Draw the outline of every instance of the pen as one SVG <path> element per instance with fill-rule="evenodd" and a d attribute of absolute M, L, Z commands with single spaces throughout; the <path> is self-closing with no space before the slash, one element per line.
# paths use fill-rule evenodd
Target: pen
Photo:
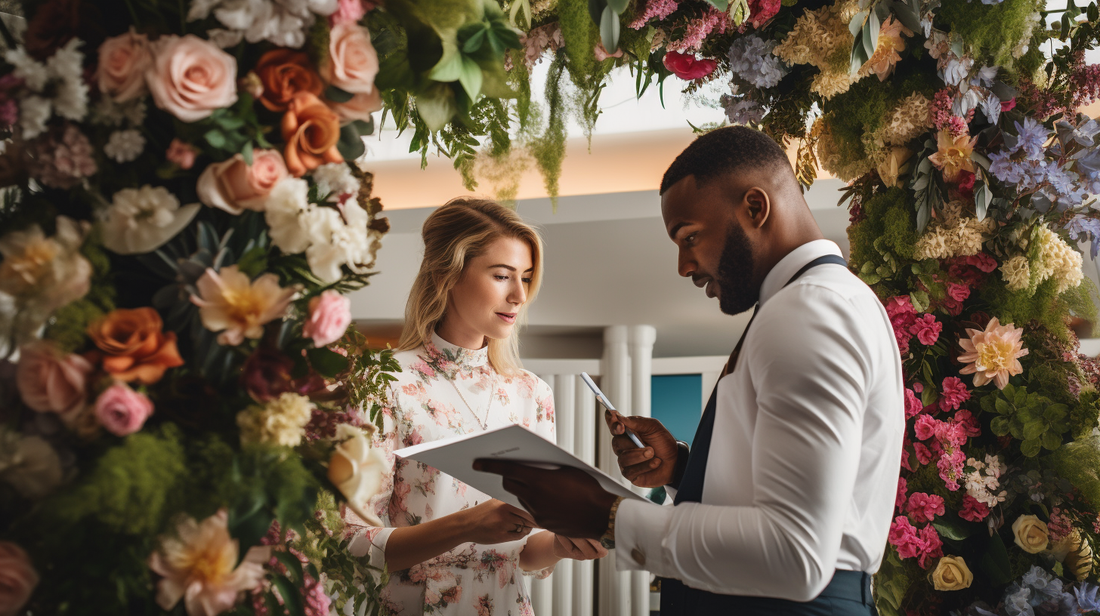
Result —
<path fill-rule="evenodd" d="M 609 410 L 617 412 L 616 408 L 612 405 L 610 401 L 598 386 L 594 382 L 586 372 L 581 372 L 580 375 L 582 379 L 593 392 L 596 396 L 597 400 Z M 640 449 L 645 447 L 636 434 L 624 426 L 624 434 Z"/>

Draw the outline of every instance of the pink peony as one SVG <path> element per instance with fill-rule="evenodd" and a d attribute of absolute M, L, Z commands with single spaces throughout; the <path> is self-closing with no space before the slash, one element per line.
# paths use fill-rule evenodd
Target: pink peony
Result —
<path fill-rule="evenodd" d="M 184 122 L 193 122 L 208 117 L 217 109 L 231 106 L 237 101 L 236 80 L 236 60 L 217 46 L 194 35 L 180 36 L 171 35 L 163 36 L 153 44 L 155 60 L 145 73 L 147 84 L 157 106 L 169 112 Z"/>
<path fill-rule="evenodd" d="M 67 419 L 71 419 L 85 407 L 88 375 L 94 370 L 92 364 L 79 355 L 62 353 L 53 343 L 46 341 L 37 341 L 21 347 L 19 361 L 16 373 L 16 384 L 24 403 L 35 411 L 57 413 Z"/>
<path fill-rule="evenodd" d="M 95 410 L 95 416 L 108 431 L 120 437 L 139 431 L 153 411 L 153 405 L 147 396 L 133 390 L 123 382 L 116 382 L 100 394 L 96 401 Z"/>
<path fill-rule="evenodd" d="M 991 381 L 1001 390 L 1008 384 L 1010 376 L 1019 375 L 1024 371 L 1018 359 L 1028 354 L 1028 350 L 1023 348 L 1021 338 L 1023 330 L 1010 324 L 1003 327 L 995 316 L 988 323 L 984 330 L 966 329 L 969 339 L 960 339 L 959 344 L 964 352 L 957 357 L 960 362 L 967 364 L 960 370 L 960 374 L 974 374 L 974 386 L 979 387 Z"/>
<path fill-rule="evenodd" d="M 194 164 L 198 151 L 191 145 L 178 139 L 173 139 L 166 153 L 166 159 L 170 162 L 174 163 L 182 169 L 187 170 L 191 168 Z"/>
<path fill-rule="evenodd" d="M 962 381 L 958 377 L 949 376 L 944 379 L 942 385 L 942 391 L 938 403 L 940 410 L 949 412 L 958 409 L 966 401 L 970 399 L 970 392 Z"/>
<path fill-rule="evenodd" d="M 349 299 L 332 290 L 326 290 L 322 294 L 311 299 L 309 303 L 309 314 L 303 326 L 303 336 L 312 339 L 317 347 L 327 346 L 338 340 L 343 336 L 351 322 L 350 301 Z"/>
<path fill-rule="evenodd" d="M 985 519 L 990 513 L 989 507 L 968 494 L 963 496 L 963 505 L 959 512 L 959 516 L 963 519 L 972 522 L 979 522 Z"/>
<path fill-rule="evenodd" d="M 149 557 L 149 567 L 164 578 L 157 583 L 157 603 L 163 610 L 171 610 L 183 598 L 188 616 L 214 616 L 235 607 L 242 592 L 255 588 L 263 581 L 264 573 L 263 564 L 270 559 L 271 547 L 253 547 L 240 561 L 238 541 L 230 537 L 227 527 L 228 514 L 223 510 L 199 523 L 188 517 L 179 523 L 174 537 L 160 537 L 160 548 Z"/>
<path fill-rule="evenodd" d="M 354 93 L 371 93 L 374 89 L 374 81 L 379 69 L 378 57 L 371 43 L 369 32 L 355 23 L 344 22 L 334 26 L 330 32 L 328 54 L 323 60 L 320 67 L 320 75 L 329 83 L 347 92 Z"/>
<path fill-rule="evenodd" d="M 926 346 L 930 346 L 936 343 L 942 330 L 942 323 L 938 322 L 932 314 L 924 314 L 917 318 L 910 328 L 910 332 L 917 336 L 919 342 Z"/>
<path fill-rule="evenodd" d="M 946 511 L 943 498 L 937 495 L 916 492 L 910 495 L 907 505 L 907 511 L 911 515 L 913 520 L 918 523 L 925 523 L 932 522 L 935 517 L 944 515 Z"/>
<path fill-rule="evenodd" d="M 39 577 L 24 550 L 16 544 L 8 541 L 0 541 L 0 616 L 15 616 L 28 601 L 39 581 Z"/>
<path fill-rule="evenodd" d="M 100 91 L 115 101 L 121 103 L 143 96 L 147 90 L 145 79 L 145 74 L 152 64 L 153 58 L 146 35 L 137 33 L 132 30 L 128 33 L 107 39 L 100 45 L 98 53 L 97 78 Z"/>
<path fill-rule="evenodd" d="M 196 189 L 200 201 L 209 206 L 218 208 L 235 215 L 241 214 L 244 210 L 263 211 L 270 193 L 278 182 L 290 176 L 281 153 L 276 150 L 254 149 L 252 165 L 246 163 L 243 156 L 238 153 L 226 161 L 210 164 L 199 177 Z"/>
<path fill-rule="evenodd" d="M 941 422 L 933 418 L 929 415 L 920 415 L 914 423 L 914 432 L 916 437 L 920 440 L 927 440 L 936 435 L 937 427 Z"/>
<path fill-rule="evenodd" d="M 692 54 L 681 53 L 669 50 L 664 57 L 663 62 L 664 66 L 678 77 L 686 81 L 690 81 L 708 76 L 714 71 L 717 65 L 716 61 L 708 59 L 698 59 Z"/>
<path fill-rule="evenodd" d="M 336 11 L 329 16 L 330 27 L 345 23 L 356 23 L 366 15 L 366 8 L 362 0 L 338 0 L 338 6 Z"/>

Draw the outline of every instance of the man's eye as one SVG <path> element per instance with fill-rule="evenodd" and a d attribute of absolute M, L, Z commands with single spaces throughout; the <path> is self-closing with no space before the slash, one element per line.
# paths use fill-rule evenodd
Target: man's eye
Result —
<path fill-rule="evenodd" d="M 692 233 L 685 238 L 684 242 L 685 244 L 690 245 L 694 244 L 694 243 L 696 239 L 697 233 Z"/>

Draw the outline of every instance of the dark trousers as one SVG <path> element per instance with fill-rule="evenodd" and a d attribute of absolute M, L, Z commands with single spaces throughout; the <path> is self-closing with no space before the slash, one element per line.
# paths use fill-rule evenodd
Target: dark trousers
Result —
<path fill-rule="evenodd" d="M 773 598 L 722 595 L 690 588 L 677 580 L 663 579 L 661 587 L 661 616 L 714 616 L 730 614 L 741 616 L 878 616 L 871 594 L 870 577 L 867 573 L 837 570 L 830 583 L 816 599 L 805 603 Z"/>

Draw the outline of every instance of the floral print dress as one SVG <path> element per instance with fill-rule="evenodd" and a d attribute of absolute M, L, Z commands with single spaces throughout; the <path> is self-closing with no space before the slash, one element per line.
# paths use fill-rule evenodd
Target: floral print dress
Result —
<path fill-rule="evenodd" d="M 497 373 L 488 362 L 487 349 L 471 350 L 450 344 L 434 334 L 431 342 L 420 348 L 395 354 L 403 370 L 392 385 L 389 406 L 383 408 L 384 425 L 373 444 L 384 454 L 389 468 L 380 491 L 370 503 L 384 527 L 370 527 L 348 510 L 348 548 L 352 555 L 365 558 L 371 566 L 384 571 L 386 542 L 395 527 L 410 526 L 454 513 L 491 499 L 487 495 L 431 467 L 394 457 L 394 450 L 431 441 L 515 424 L 521 425 L 551 441 L 555 439 L 553 398 L 550 386 L 529 371 L 510 377 Z M 464 544 L 407 570 L 393 572 L 382 592 L 382 602 L 394 614 L 517 616 L 533 614 L 525 575 L 548 576 L 553 568 L 524 573 L 518 563 L 527 538 L 491 545 Z"/>

